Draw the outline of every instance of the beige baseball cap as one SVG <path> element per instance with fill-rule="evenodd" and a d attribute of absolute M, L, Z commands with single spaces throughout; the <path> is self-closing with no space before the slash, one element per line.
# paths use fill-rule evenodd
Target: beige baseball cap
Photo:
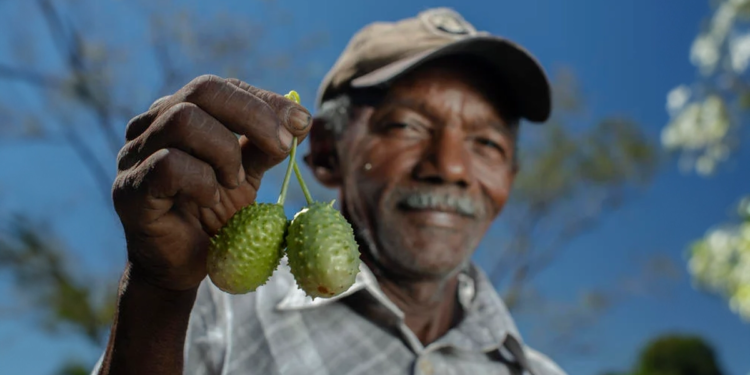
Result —
<path fill-rule="evenodd" d="M 435 8 L 423 11 L 415 17 L 393 22 L 376 22 L 366 26 L 355 34 L 321 84 L 316 99 L 316 105 L 319 109 L 322 102 L 350 88 L 363 88 L 383 86 L 427 62 L 437 58 L 455 55 L 471 55 L 486 60 L 497 72 L 515 99 L 520 116 L 532 122 L 545 122 L 551 113 L 551 90 L 546 74 L 536 58 L 523 48 L 507 39 L 478 31 L 457 12 L 449 8 Z"/>

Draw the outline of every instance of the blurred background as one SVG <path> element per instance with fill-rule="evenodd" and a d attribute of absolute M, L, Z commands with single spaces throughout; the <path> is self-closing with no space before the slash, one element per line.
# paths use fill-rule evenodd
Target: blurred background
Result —
<path fill-rule="evenodd" d="M 522 171 L 509 206 L 475 255 L 507 302 L 529 344 L 548 354 L 570 374 L 750 375 L 750 200 L 750 149 L 746 114 L 750 106 L 750 0 L 515 1 L 339 0 L 150 1 L 78 0 L 0 0 L 0 374 L 87 374 L 104 348 L 113 311 L 115 287 L 125 262 L 124 239 L 109 194 L 126 123 L 158 97 L 174 91 L 198 75 L 208 73 L 236 77 L 254 85 L 282 93 L 294 88 L 311 109 L 317 85 L 354 32 L 371 21 L 403 19 L 429 7 L 452 6 L 479 29 L 512 38 L 537 55 L 555 83 L 555 114 L 546 126 L 524 126 L 521 133 Z M 273 201 L 283 171 L 278 167 L 268 177 L 258 199 Z M 286 206 L 292 215 L 304 202 L 298 188 Z M 333 198 L 335 193 L 313 185 L 316 198 Z"/>

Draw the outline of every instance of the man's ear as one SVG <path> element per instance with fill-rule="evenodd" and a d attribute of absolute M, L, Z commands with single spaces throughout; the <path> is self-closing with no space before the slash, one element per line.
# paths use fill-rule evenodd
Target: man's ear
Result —
<path fill-rule="evenodd" d="M 336 188 L 342 183 L 339 161 L 336 145 L 336 135 L 332 129 L 328 129 L 323 119 L 315 118 L 307 138 L 309 145 L 309 152 L 304 158 L 304 160 L 313 173 L 317 180 L 323 185 L 329 188 Z"/>

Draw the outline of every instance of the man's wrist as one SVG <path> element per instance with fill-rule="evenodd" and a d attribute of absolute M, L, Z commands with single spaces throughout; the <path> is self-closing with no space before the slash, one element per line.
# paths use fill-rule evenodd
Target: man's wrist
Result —
<path fill-rule="evenodd" d="M 161 288 L 146 281 L 128 265 L 122 279 L 118 304 L 110 345 L 104 364 L 104 373 L 109 375 L 141 373 L 160 374 L 174 374 L 181 373 L 183 361 L 183 351 L 190 314 L 197 295 L 198 287 L 183 291 L 177 291 Z"/>
<path fill-rule="evenodd" d="M 139 269 L 139 268 L 131 263 L 128 263 L 125 271 L 121 288 L 121 293 L 125 294 L 129 292 L 136 294 L 144 299 L 155 300 L 161 305 L 172 306 L 176 308 L 185 308 L 187 305 L 191 309 L 196 297 L 199 286 L 184 290 L 174 290 L 161 287 L 151 282 Z"/>

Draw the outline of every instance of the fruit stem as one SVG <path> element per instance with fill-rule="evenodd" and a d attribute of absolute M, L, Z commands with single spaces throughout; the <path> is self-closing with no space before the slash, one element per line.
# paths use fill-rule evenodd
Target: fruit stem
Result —
<path fill-rule="evenodd" d="M 292 147 L 289 156 L 289 162 L 282 185 L 281 191 L 278 200 L 279 205 L 283 206 L 285 201 L 288 189 L 288 186 L 291 175 L 292 168 L 295 163 L 296 150 L 298 141 L 296 137 L 294 137 Z M 297 92 L 292 90 L 284 97 L 300 105 L 300 98 Z"/>
<path fill-rule="evenodd" d="M 307 201 L 308 205 L 312 205 L 314 202 L 308 189 L 303 179 L 300 171 L 298 166 L 296 162 L 294 162 L 293 168 L 298 181 Z"/>
<path fill-rule="evenodd" d="M 289 164 L 288 164 L 284 179 L 283 179 L 281 191 L 278 200 L 278 204 L 282 206 L 284 205 L 285 200 L 287 193 L 293 166 L 296 166 L 295 160 L 297 144 L 298 142 L 297 137 L 294 137 L 291 149 L 289 156 Z"/>
<path fill-rule="evenodd" d="M 296 137 L 294 137 L 291 151 L 289 157 L 290 160 L 287 169 L 282 185 L 282 189 L 279 198 L 278 203 L 283 206 L 286 196 L 292 168 L 294 169 L 298 181 L 307 201 L 308 205 L 312 205 L 313 201 L 309 191 L 302 177 L 295 159 L 297 143 L 298 142 Z M 300 98 L 297 92 L 292 90 L 284 96 L 290 100 L 294 101 L 295 103 L 300 104 Z"/>

